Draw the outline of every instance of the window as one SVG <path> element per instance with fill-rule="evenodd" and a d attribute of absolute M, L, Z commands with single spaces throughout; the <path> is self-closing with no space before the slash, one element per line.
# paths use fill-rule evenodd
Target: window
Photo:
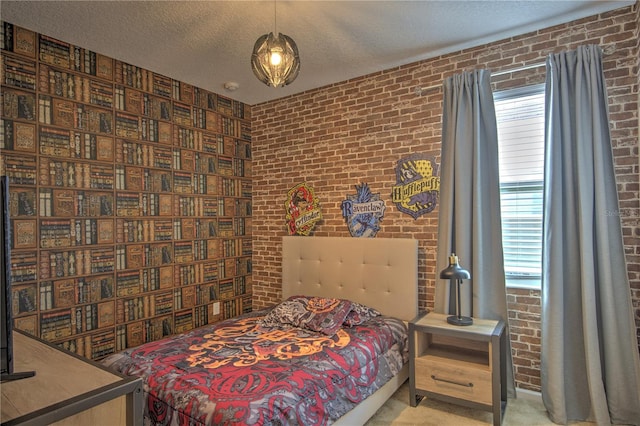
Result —
<path fill-rule="evenodd" d="M 507 286 L 540 288 L 542 255 L 542 208 L 544 153 L 544 84 L 506 91 L 496 92 L 494 97 L 498 132 L 499 152 L 499 163 L 503 248 Z"/>

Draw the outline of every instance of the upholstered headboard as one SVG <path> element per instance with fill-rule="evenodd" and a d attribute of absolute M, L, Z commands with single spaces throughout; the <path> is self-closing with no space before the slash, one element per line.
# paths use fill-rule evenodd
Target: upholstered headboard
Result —
<path fill-rule="evenodd" d="M 415 239 L 385 238 L 319 237 L 285 236 L 283 240 L 282 266 L 283 280 L 283 299 L 293 295 L 302 295 L 343 298 L 352 300 L 377 309 L 384 314 L 408 321 L 414 318 L 418 312 L 418 243 Z"/>

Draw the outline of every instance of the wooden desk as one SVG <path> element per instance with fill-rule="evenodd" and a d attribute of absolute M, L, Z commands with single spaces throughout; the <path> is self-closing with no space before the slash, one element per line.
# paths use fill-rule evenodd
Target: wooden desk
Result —
<path fill-rule="evenodd" d="M 19 425 L 41 425 L 46 424 L 107 426 L 126 425 L 133 426 L 141 424 L 143 407 L 141 383 L 141 379 L 118 375 L 97 363 L 75 355 L 41 340 L 14 330 L 13 335 L 14 372 L 35 371 L 36 376 L 14 381 L 5 382 L 0 385 L 1 397 L 1 418 L 2 426 Z"/>

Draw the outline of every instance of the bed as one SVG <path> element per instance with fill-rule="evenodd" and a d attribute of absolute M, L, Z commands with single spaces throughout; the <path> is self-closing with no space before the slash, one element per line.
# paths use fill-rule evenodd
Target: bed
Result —
<path fill-rule="evenodd" d="M 408 377 L 406 322 L 417 316 L 417 277 L 418 255 L 417 241 L 410 239 L 315 237 L 283 236 L 282 257 L 282 302 L 272 308 L 258 311 L 124 351 L 107 358 L 104 363 L 119 372 L 142 377 L 145 394 L 145 424 L 306 424 L 356 425 L 365 423 Z"/>

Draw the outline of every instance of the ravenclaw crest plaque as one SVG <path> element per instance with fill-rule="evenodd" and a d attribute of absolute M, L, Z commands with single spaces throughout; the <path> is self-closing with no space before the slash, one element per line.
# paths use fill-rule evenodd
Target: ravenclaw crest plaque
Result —
<path fill-rule="evenodd" d="M 311 231 L 317 222 L 323 218 L 320 209 L 318 199 L 315 197 L 313 189 L 305 183 L 300 183 L 289 190 L 285 203 L 286 215 L 286 219 L 288 230 L 290 235 L 309 235 Z"/>
<path fill-rule="evenodd" d="M 415 219 L 424 214 L 432 211 L 436 207 L 438 196 L 440 183 L 440 179 L 437 175 L 438 171 L 437 166 L 434 161 L 423 154 L 415 154 L 406 158 L 399 160 L 396 167 L 396 184 L 393 188 L 392 193 L 392 201 L 401 212 L 411 215 Z"/>
<path fill-rule="evenodd" d="M 380 199 L 380 193 L 372 194 L 367 184 L 363 182 L 360 186 L 356 185 L 356 194 L 347 196 L 346 200 L 342 201 L 341 207 L 343 216 L 347 223 L 349 231 L 352 237 L 374 237 L 380 229 L 379 222 L 383 219 L 385 207 L 384 201 Z"/>

